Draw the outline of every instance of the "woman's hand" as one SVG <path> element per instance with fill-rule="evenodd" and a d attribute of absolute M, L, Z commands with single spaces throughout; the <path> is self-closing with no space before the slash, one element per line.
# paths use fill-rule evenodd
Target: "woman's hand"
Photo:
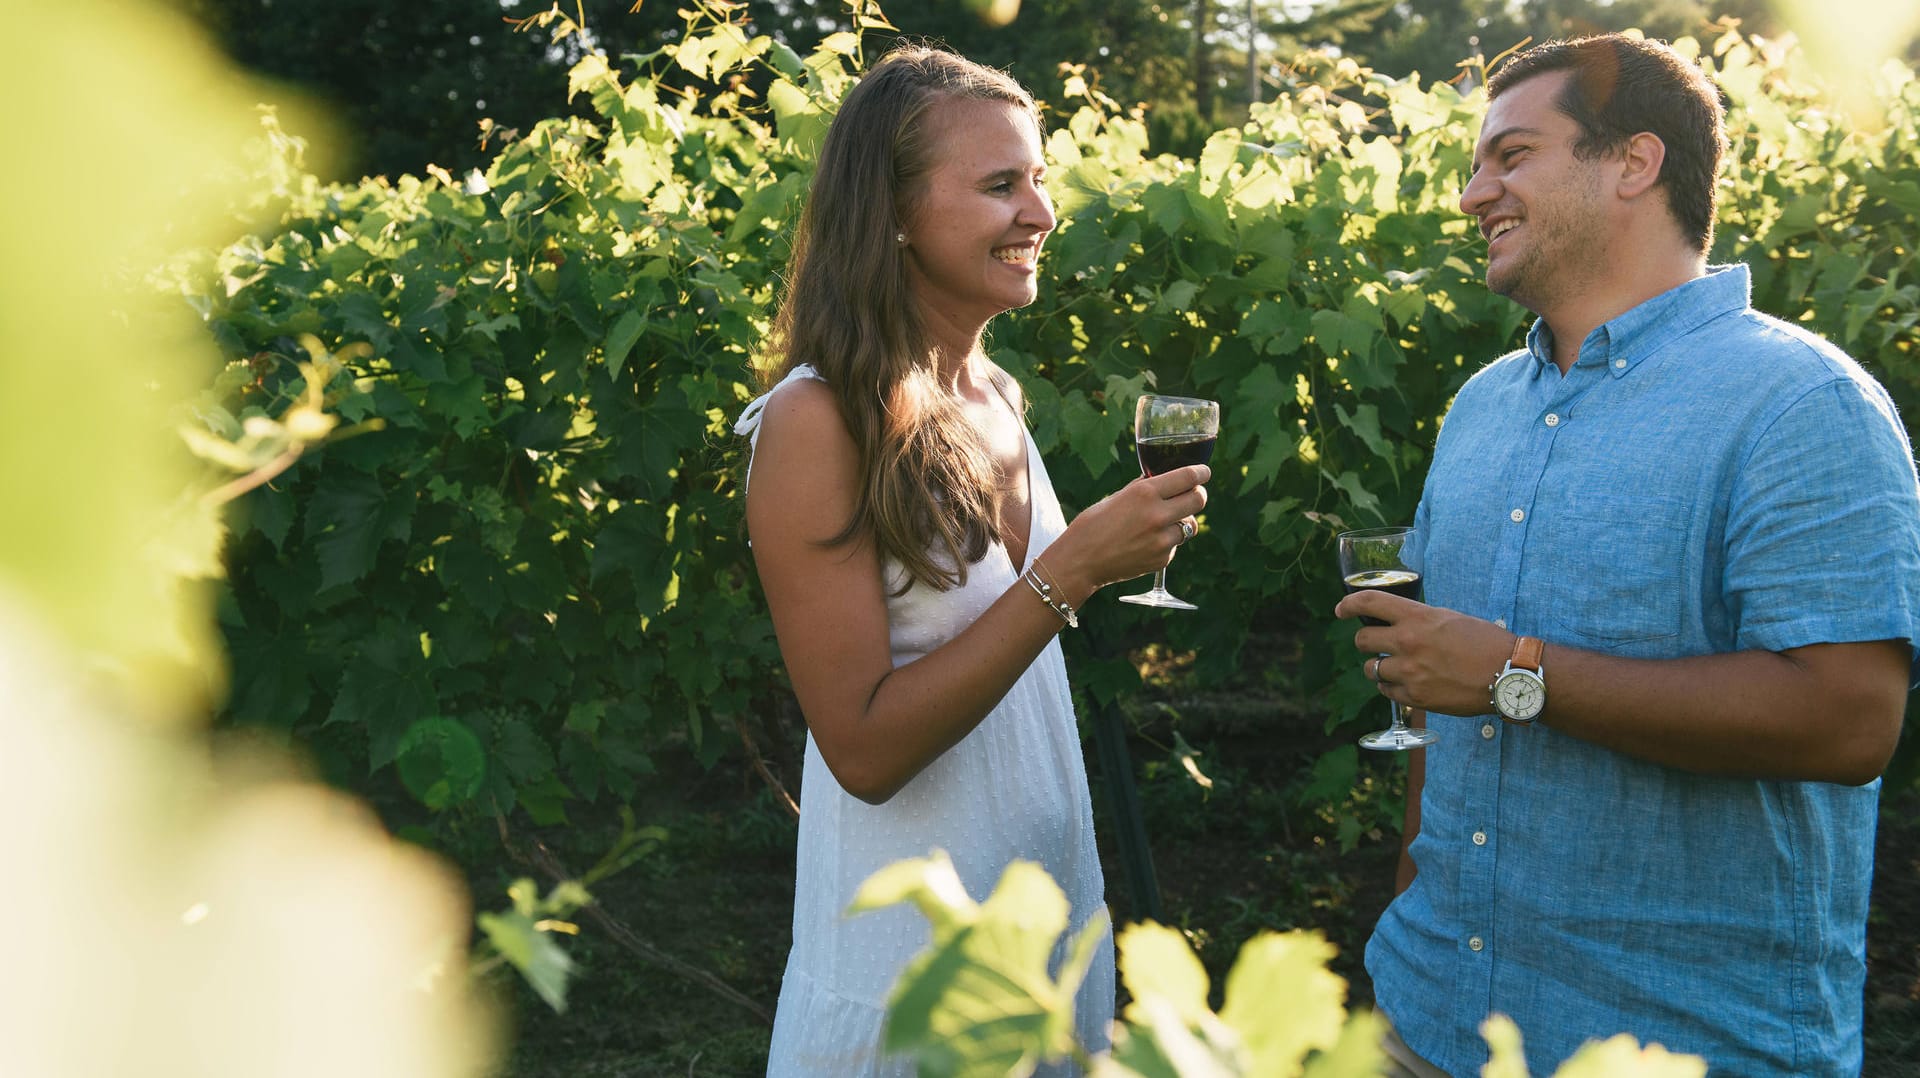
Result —
<path fill-rule="evenodd" d="M 1204 484 L 1212 474 L 1206 465 L 1194 465 L 1135 480 L 1080 514 L 1041 556 L 1062 594 L 1077 607 L 1104 585 L 1143 576 L 1167 566 L 1176 548 L 1192 536 L 1196 517 L 1209 499 Z"/>

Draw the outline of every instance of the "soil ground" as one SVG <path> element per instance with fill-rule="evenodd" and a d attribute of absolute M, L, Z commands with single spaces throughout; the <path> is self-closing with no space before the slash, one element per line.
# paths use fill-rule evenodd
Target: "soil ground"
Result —
<path fill-rule="evenodd" d="M 1209 690 L 1192 684 L 1175 665 L 1159 670 L 1128 716 L 1129 742 L 1166 920 L 1188 934 L 1219 988 L 1241 943 L 1263 929 L 1319 928 L 1340 948 L 1333 969 L 1349 981 L 1350 1005 L 1370 1005 L 1373 993 L 1359 959 L 1367 934 L 1391 895 L 1403 774 L 1397 757 L 1355 753 L 1356 773 L 1313 775 L 1311 766 L 1326 748 L 1350 743 L 1352 730 L 1326 734 L 1322 717 L 1288 706 L 1289 690 L 1249 679 Z M 654 803 L 641 806 L 640 820 L 667 826 L 672 837 L 647 857 L 594 889 L 603 908 L 645 940 L 724 980 L 771 1012 L 789 942 L 794 824 L 763 781 L 743 764 L 703 772 L 689 764 L 664 780 Z M 744 1076 L 764 1074 L 769 1027 L 747 1010 L 639 958 L 584 921 L 582 935 L 568 947 L 580 966 L 566 1013 L 554 1014 L 515 981 L 500 985 L 521 1028 L 504 1074 L 510 1078 L 651 1078 L 655 1076 Z M 1884 794 L 1871 918 L 1866 1002 L 1867 1078 L 1920 1078 L 1920 786 Z M 1135 917 L 1090 743 L 1089 753 L 1112 912 L 1118 925 Z M 583 817 L 571 828 L 540 834 L 578 872 L 612 843 L 615 830 Z M 505 864 L 475 875 L 475 901 L 485 910 L 511 877 L 527 870 Z M 1190 746 L 1212 789 L 1201 787 L 1173 750 Z"/>

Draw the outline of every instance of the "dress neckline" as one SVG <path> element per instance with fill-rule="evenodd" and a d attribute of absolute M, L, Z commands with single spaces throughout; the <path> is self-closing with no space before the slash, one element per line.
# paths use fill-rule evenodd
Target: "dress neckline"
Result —
<path fill-rule="evenodd" d="M 997 395 L 1012 414 L 1021 435 L 1023 453 L 1025 457 L 1025 494 L 1026 518 L 1022 546 L 1025 556 L 1017 563 L 1003 539 L 996 537 L 994 545 L 999 548 L 1004 559 L 1017 577 L 1025 574 L 1031 567 L 1034 557 L 1035 524 L 1037 513 L 1034 478 L 1035 456 L 1029 430 L 1021 413 L 1007 397 L 1001 385 L 999 376 L 991 380 Z M 995 372 L 1009 378 L 1004 372 Z"/>

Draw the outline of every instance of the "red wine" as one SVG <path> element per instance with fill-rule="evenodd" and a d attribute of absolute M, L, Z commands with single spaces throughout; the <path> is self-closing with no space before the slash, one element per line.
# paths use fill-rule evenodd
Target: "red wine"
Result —
<path fill-rule="evenodd" d="M 1388 569 L 1384 570 L 1368 570 L 1346 576 L 1344 581 L 1348 594 L 1364 590 L 1382 590 L 1417 602 L 1422 600 L 1422 582 L 1420 574 L 1407 569 Z M 1379 618 L 1361 617 L 1363 624 L 1377 626 L 1387 624 Z"/>
<path fill-rule="evenodd" d="M 1175 434 L 1139 439 L 1136 444 L 1139 461 L 1144 475 L 1153 476 L 1184 466 L 1209 463 L 1216 439 L 1216 435 Z"/>

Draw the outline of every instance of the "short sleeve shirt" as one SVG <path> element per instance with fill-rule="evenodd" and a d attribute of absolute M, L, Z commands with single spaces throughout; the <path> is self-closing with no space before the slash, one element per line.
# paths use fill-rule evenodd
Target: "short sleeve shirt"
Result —
<path fill-rule="evenodd" d="M 1830 343 L 1752 310 L 1745 266 L 1719 267 L 1596 328 L 1564 377 L 1551 361 L 1550 331 L 1537 323 L 1525 349 L 1491 363 L 1463 387 L 1444 422 L 1415 526 L 1427 601 L 1562 645 L 1652 660 L 1833 642 L 1915 640 L 1920 604 L 1920 502 L 1909 440 L 1885 389 Z M 1488 1054 L 1477 1027 L 1496 1011 L 1518 1022 L 1534 1073 L 1550 1073 L 1586 1040 L 1623 1033 L 1707 1058 L 1714 1074 L 1803 1076 L 1857 1074 L 1861 1061 L 1865 931 L 1879 788 L 1691 775 L 1614 752 L 1541 725 L 1510 728 L 1491 716 L 1429 716 L 1442 739 L 1427 749 L 1421 828 L 1411 848 L 1418 879 L 1385 913 L 1366 953 L 1379 1004 L 1412 1049 L 1453 1075 L 1477 1074 Z"/>

